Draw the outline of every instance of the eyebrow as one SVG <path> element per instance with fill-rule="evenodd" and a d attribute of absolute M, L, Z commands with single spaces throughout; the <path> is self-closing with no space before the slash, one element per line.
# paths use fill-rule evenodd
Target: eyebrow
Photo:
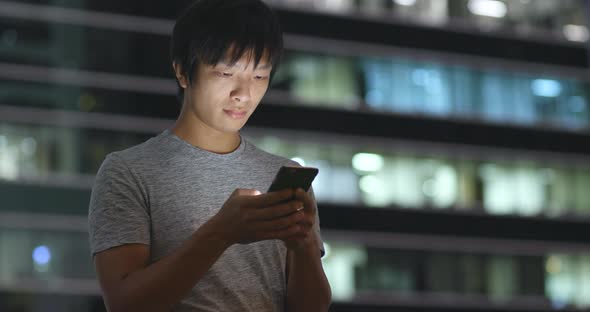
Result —
<path fill-rule="evenodd" d="M 232 65 L 229 63 L 225 61 L 220 61 L 219 63 L 220 65 L 224 65 L 228 67 L 235 67 L 244 68 L 244 67 L 241 63 L 237 62 L 236 63 Z M 268 63 L 265 63 L 267 64 L 257 66 L 255 69 L 258 70 L 263 70 L 272 68 L 272 65 Z"/>

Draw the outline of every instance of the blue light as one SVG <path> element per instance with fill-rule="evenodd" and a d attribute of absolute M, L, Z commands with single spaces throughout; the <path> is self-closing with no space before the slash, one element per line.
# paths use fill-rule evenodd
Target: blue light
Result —
<path fill-rule="evenodd" d="M 383 104 L 385 100 L 382 92 L 378 90 L 372 90 L 366 93 L 366 100 L 369 105 L 372 106 L 378 106 Z"/>
<path fill-rule="evenodd" d="M 426 85 L 429 75 L 428 71 L 424 69 L 414 69 L 412 73 L 412 80 L 415 85 L 423 86 Z"/>
<path fill-rule="evenodd" d="M 562 90 L 561 84 L 557 81 L 548 79 L 537 79 L 533 81 L 531 87 L 534 95 L 545 97 L 555 97 L 559 96 Z"/>
<path fill-rule="evenodd" d="M 554 308 L 559 310 L 564 309 L 567 305 L 568 304 L 565 300 L 561 299 L 553 299 L 552 298 L 551 303 Z"/>
<path fill-rule="evenodd" d="M 582 113 L 586 111 L 586 105 L 587 107 L 586 101 L 583 97 L 579 96 L 572 96 L 568 101 L 568 106 L 570 111 L 576 113 Z"/>
<path fill-rule="evenodd" d="M 50 249 L 46 246 L 42 245 L 35 248 L 32 255 L 34 262 L 39 265 L 44 265 L 48 264 L 51 260 L 51 254 Z"/>

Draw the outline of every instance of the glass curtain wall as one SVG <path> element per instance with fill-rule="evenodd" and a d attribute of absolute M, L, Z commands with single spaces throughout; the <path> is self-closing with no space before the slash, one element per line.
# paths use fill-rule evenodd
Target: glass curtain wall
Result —
<path fill-rule="evenodd" d="M 267 0 L 272 4 L 350 15 L 371 17 L 400 22 L 424 24 L 429 26 L 446 27 L 471 31 L 478 30 L 487 32 L 495 31 L 506 34 L 514 33 L 523 37 L 534 35 L 541 38 L 557 40 L 568 40 L 572 42 L 586 42 L 589 37 L 585 13 L 585 4 L 583 0 L 562 0 L 558 1 L 548 0 L 336 0 Z"/>

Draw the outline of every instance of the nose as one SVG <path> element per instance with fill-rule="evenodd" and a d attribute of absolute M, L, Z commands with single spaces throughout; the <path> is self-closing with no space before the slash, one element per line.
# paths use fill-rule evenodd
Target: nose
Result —
<path fill-rule="evenodd" d="M 242 82 L 238 84 L 237 84 L 235 88 L 232 90 L 231 95 L 232 99 L 238 102 L 246 102 L 250 101 L 250 96 L 251 98 L 250 91 L 250 87 L 248 83 Z"/>

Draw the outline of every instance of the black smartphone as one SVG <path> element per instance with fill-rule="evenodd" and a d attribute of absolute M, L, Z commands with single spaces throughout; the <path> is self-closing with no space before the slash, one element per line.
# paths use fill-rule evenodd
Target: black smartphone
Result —
<path fill-rule="evenodd" d="M 279 191 L 285 189 L 290 188 L 294 189 L 301 188 L 307 192 L 311 186 L 312 182 L 315 178 L 319 171 L 319 169 L 311 167 L 282 166 L 277 173 L 270 187 L 267 192 Z"/>

